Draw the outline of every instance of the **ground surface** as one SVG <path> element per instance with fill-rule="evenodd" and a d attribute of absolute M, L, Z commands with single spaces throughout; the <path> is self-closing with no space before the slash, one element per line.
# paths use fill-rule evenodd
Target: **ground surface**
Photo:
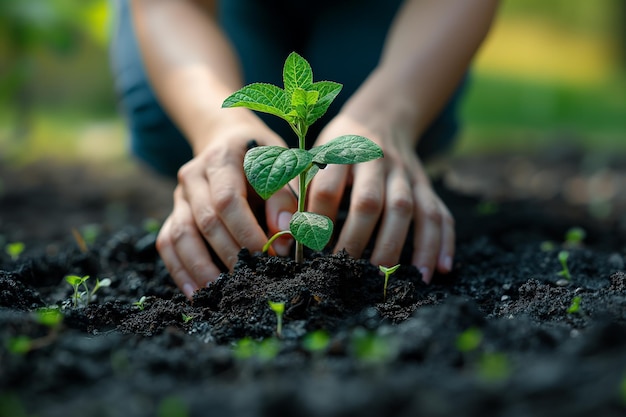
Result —
<path fill-rule="evenodd" d="M 376 267 L 340 254 L 330 257 L 312 253 L 302 268 L 285 259 L 259 257 L 242 251 L 237 269 L 188 302 L 174 287 L 154 248 L 155 233 L 144 226 L 146 218 L 163 219 L 170 206 L 171 185 L 137 172 L 129 178 L 104 175 L 82 168 L 34 167 L 1 171 L 0 230 L 4 242 L 24 241 L 27 248 L 17 261 L 0 253 L 0 416 L 199 416 L 203 415 L 394 416 L 521 416 L 624 415 L 626 411 L 626 256 L 625 210 L 626 168 L 617 156 L 585 158 L 579 152 L 559 150 L 530 158 L 504 155 L 462 158 L 445 167 L 437 187 L 456 218 L 458 239 L 454 273 L 425 286 L 415 268 L 404 266 L 390 278 L 387 299 L 383 299 L 383 281 Z M 72 307 L 72 290 L 63 278 L 68 275 L 90 275 L 90 288 L 98 277 L 112 280 L 87 307 Z M 38 324 L 35 312 L 43 306 L 60 305 L 64 321 L 55 328 Z M 100 231 L 84 253 L 70 235 L 73 227 L 85 233 L 88 224 L 97 224 Z M 275 338 L 276 318 L 268 306 L 269 300 L 286 302 L 282 339 Z M 572 280 L 561 286 L 557 253 L 567 249 Z M 573 226 L 582 226 L 588 233 L 581 246 L 564 243 L 566 231 Z M 309 342 L 324 329 L 330 340 L 314 351 Z M 17 355 L 15 342 L 26 335 L 31 350 Z M 581 302 L 577 312 L 568 312 L 575 298 Z M 143 310 L 133 304 L 145 295 Z"/>

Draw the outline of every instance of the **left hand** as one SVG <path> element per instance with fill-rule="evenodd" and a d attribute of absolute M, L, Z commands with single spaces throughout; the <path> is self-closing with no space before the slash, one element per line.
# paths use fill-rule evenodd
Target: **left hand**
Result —
<path fill-rule="evenodd" d="M 319 172 L 309 187 L 308 198 L 308 210 L 325 215 L 335 221 L 343 194 L 348 182 L 352 183 L 349 209 L 347 217 L 336 244 L 335 251 L 345 249 L 352 257 L 360 257 L 380 220 L 380 226 L 370 262 L 375 265 L 391 266 L 397 264 L 411 223 L 414 225 L 412 264 L 420 271 L 425 282 L 429 284 L 435 270 L 441 273 L 447 273 L 451 271 L 455 247 L 454 221 L 448 209 L 435 193 L 414 148 L 414 140 L 391 128 L 386 131 L 375 132 L 353 119 L 340 113 L 322 132 L 316 142 L 315 147 L 343 134 L 357 134 L 373 140 L 383 149 L 384 158 L 356 165 L 329 165 Z"/>

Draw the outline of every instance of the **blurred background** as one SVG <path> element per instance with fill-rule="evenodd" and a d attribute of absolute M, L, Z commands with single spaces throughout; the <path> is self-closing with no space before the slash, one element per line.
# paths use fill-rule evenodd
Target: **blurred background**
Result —
<path fill-rule="evenodd" d="M 535 151 L 555 141 L 570 141 L 585 147 L 624 151 L 626 147 L 626 3 L 622 0 L 503 0 L 498 18 L 474 65 L 474 76 L 464 103 L 462 114 L 465 126 L 457 152 L 462 154 L 507 149 Z M 110 22 L 108 0 L 81 0 L 81 8 L 72 0 L 0 0 L 0 159 L 7 163 L 24 163 L 40 158 L 104 160 L 126 158 L 123 123 L 116 110 L 116 100 L 109 71 L 107 44 Z"/>

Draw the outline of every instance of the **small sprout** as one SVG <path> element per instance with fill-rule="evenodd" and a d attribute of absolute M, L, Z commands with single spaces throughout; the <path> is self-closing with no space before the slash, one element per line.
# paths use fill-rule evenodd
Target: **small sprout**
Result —
<path fill-rule="evenodd" d="M 188 323 L 189 322 L 195 318 L 196 317 L 192 315 L 188 315 L 183 312 L 182 315 L 182 319 L 184 323 Z"/>
<path fill-rule="evenodd" d="M 385 274 L 384 275 L 384 287 L 383 289 L 384 301 L 386 301 L 388 280 L 391 275 L 397 271 L 397 270 L 400 266 L 400 264 L 398 264 L 392 267 L 386 267 L 382 265 L 379 266 L 380 271 Z"/>
<path fill-rule="evenodd" d="M 146 296 L 142 296 L 138 301 L 133 302 L 133 306 L 137 307 L 140 311 L 143 311 L 145 308 Z"/>
<path fill-rule="evenodd" d="M 304 349 L 314 354 L 324 351 L 328 346 L 330 342 L 330 335 L 324 330 L 320 329 L 309 333 L 305 335 L 302 341 L 302 345 Z"/>
<path fill-rule="evenodd" d="M 64 278 L 73 288 L 74 292 L 72 298 L 74 307 L 77 308 L 80 302 L 84 307 L 88 305 L 90 301 L 94 298 L 95 294 L 100 288 L 111 286 L 111 280 L 108 278 L 101 280 L 96 279 L 96 283 L 93 289 L 90 291 L 86 283 L 89 278 L 88 275 L 82 277 L 74 275 L 69 275 Z M 81 285 L 84 291 L 80 291 Z"/>
<path fill-rule="evenodd" d="M 558 254 L 558 259 L 562 267 L 562 270 L 558 272 L 558 275 L 564 278 L 569 281 L 571 281 L 572 277 L 567 265 L 567 263 L 569 256 L 569 252 L 567 251 L 560 251 Z"/>
<path fill-rule="evenodd" d="M 540 250 L 543 252 L 550 252 L 554 250 L 556 246 L 553 241 L 543 241 L 540 246 Z"/>
<path fill-rule="evenodd" d="M 23 252 L 25 249 L 25 244 L 22 242 L 14 242 L 10 243 L 5 244 L 5 251 L 11 258 L 14 261 L 18 260 L 20 256 Z"/>
<path fill-rule="evenodd" d="M 35 313 L 35 318 L 38 323 L 50 328 L 55 328 L 61 324 L 63 319 L 63 315 L 60 310 L 56 307 L 44 307 L 39 309 Z"/>
<path fill-rule="evenodd" d="M 285 308 L 285 302 L 276 302 L 268 301 L 269 306 L 272 311 L 276 314 L 277 321 L 276 330 L 276 334 L 279 338 L 282 337 L 282 328 L 283 316 Z"/>
<path fill-rule="evenodd" d="M 471 327 L 459 334 L 456 340 L 456 347 L 458 351 L 463 352 L 468 352 L 476 350 L 482 342 L 483 338 L 483 334 L 481 330 L 475 327 Z"/>
<path fill-rule="evenodd" d="M 144 231 L 150 233 L 158 233 L 161 227 L 161 224 L 157 219 L 153 218 L 147 218 L 143 221 L 142 226 Z"/>
<path fill-rule="evenodd" d="M 577 313 L 580 311 L 580 307 L 582 299 L 580 296 L 574 296 L 572 300 L 571 304 L 568 308 L 566 313 L 571 314 Z"/>
<path fill-rule="evenodd" d="M 476 213 L 482 216 L 487 216 L 495 214 L 499 211 L 499 206 L 496 202 L 490 201 L 483 201 L 481 202 L 475 206 L 475 209 Z"/>
<path fill-rule="evenodd" d="M 13 337 L 7 340 L 7 350 L 12 353 L 18 355 L 23 355 L 29 352 L 32 348 L 32 340 L 29 336 L 20 335 L 22 336 Z"/>
<path fill-rule="evenodd" d="M 511 374 L 511 366 L 508 357 L 503 353 L 491 352 L 493 353 L 485 353 L 481 358 L 479 364 L 479 375 L 485 380 L 491 382 L 496 382 L 504 380 Z"/>
<path fill-rule="evenodd" d="M 249 337 L 245 337 L 237 341 L 234 347 L 233 354 L 236 359 L 243 360 L 247 360 L 255 358 L 263 362 L 267 362 L 275 358 L 280 351 L 281 345 L 279 340 L 275 338 L 268 338 L 259 342 Z"/>
<path fill-rule="evenodd" d="M 579 227 L 573 227 L 568 229 L 565 235 L 565 242 L 566 246 L 572 247 L 576 247 L 581 246 L 586 236 L 586 232 L 583 228 Z"/>
<path fill-rule="evenodd" d="M 354 330 L 350 342 L 350 350 L 355 357 L 362 362 L 368 364 L 381 364 L 389 362 L 395 358 L 398 352 L 397 346 L 394 340 L 388 335 L 384 335 L 359 327 Z"/>

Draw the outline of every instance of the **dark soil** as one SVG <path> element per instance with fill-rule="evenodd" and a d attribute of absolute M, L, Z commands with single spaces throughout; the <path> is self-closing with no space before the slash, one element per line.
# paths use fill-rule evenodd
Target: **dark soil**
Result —
<path fill-rule="evenodd" d="M 35 171 L 1 171 L 4 191 L 0 196 L 0 230 L 6 242 L 24 240 L 28 250 L 16 261 L 3 252 L 0 260 L 0 416 L 263 416 L 590 416 L 623 416 L 626 412 L 626 238 L 623 227 L 625 167 L 614 160 L 604 161 L 602 168 L 590 170 L 579 154 L 525 158 L 501 156 L 459 160 L 436 185 L 457 221 L 457 253 L 453 273 L 425 286 L 417 269 L 404 265 L 390 278 L 387 299 L 383 300 L 383 280 L 377 267 L 343 254 L 310 253 L 304 266 L 285 259 L 241 252 L 238 266 L 188 302 L 175 287 L 154 248 L 156 234 L 141 225 L 151 215 L 162 220 L 169 207 L 170 186 L 144 176 L 112 185 L 102 176 L 76 175 L 77 170 L 52 170 L 30 182 L 21 181 Z M 63 277 L 69 275 L 91 275 L 89 282 L 110 277 L 112 286 L 101 289 L 88 307 L 72 307 L 72 290 Z M 101 232 L 83 253 L 67 230 L 89 223 L 99 223 Z M 60 306 L 63 324 L 51 328 L 38 323 L 35 312 L 44 306 Z M 572 280 L 561 286 L 557 253 L 567 249 Z M 276 318 L 267 301 L 286 303 L 281 339 L 276 338 Z M 582 226 L 588 233 L 581 245 L 569 245 L 563 241 L 567 229 Z M 315 352 L 307 342 L 319 329 L 328 333 L 330 342 Z M 19 336 L 27 336 L 32 344 L 27 353 L 14 353 L 9 347 Z M 518 163 L 545 177 L 524 181 L 524 171 L 512 169 Z M 111 205 L 124 214 L 123 223 L 109 213 Z M 580 297 L 580 310 L 568 313 L 575 297 Z M 596 188 L 608 182 L 614 185 L 612 194 Z M 585 191 L 584 197 L 570 183 L 574 178 Z M 598 195 L 604 196 L 602 212 L 596 207 Z M 146 296 L 143 309 L 133 303 Z"/>

